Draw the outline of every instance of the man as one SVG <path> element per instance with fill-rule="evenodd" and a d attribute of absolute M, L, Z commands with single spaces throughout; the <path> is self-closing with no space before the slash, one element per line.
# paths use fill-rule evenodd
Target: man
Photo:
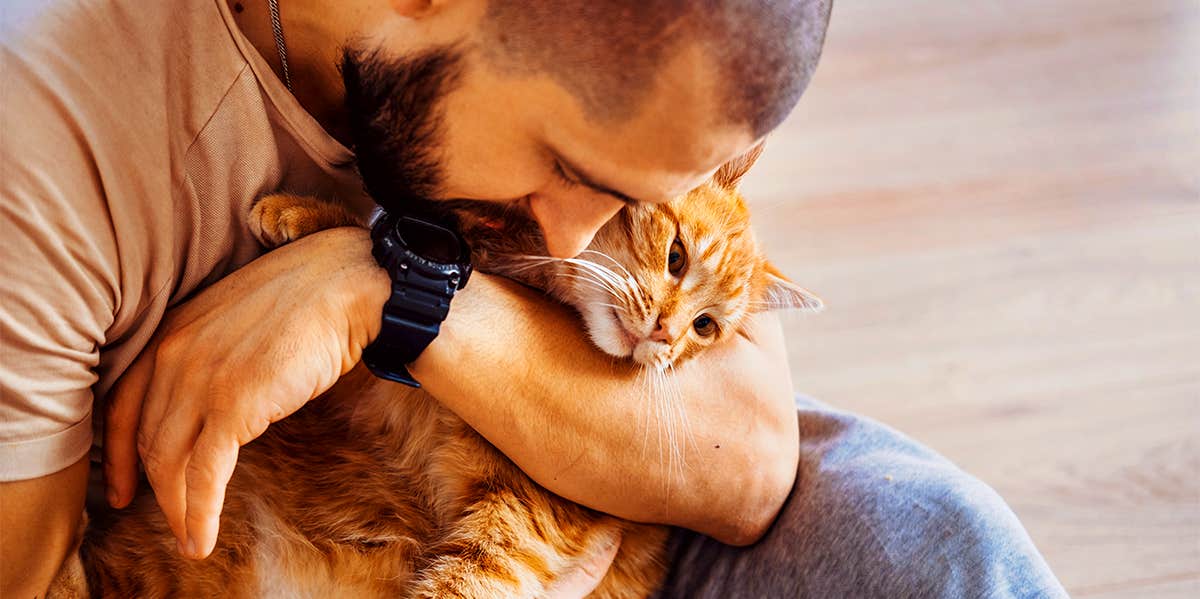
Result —
<path fill-rule="evenodd" d="M 625 203 L 663 201 L 701 183 L 721 164 L 749 150 L 792 109 L 816 65 L 829 13 L 826 1 L 623 2 L 471 0 L 291 0 L 277 14 L 269 0 L 94 3 L 66 0 L 6 7 L 2 38 L 7 89 L 2 127 L 4 213 L 0 459 L 2 522 L 0 592 L 20 597 L 41 593 L 61 560 L 83 504 L 94 397 L 105 407 L 104 453 L 108 503 L 120 508 L 132 499 L 139 457 L 183 554 L 200 559 L 213 550 L 224 489 L 240 447 L 329 387 L 376 337 L 391 281 L 373 262 L 366 231 L 335 228 L 260 257 L 244 221 L 255 198 L 276 189 L 331 198 L 365 213 L 371 204 L 361 187 L 392 208 L 414 198 L 504 201 L 536 218 L 553 256 L 572 256 Z M 673 595 L 954 596 L 1039 596 L 1062 592 L 1006 506 L 985 487 L 894 432 L 804 401 L 797 421 L 779 326 L 769 315 L 754 319 L 749 336 L 707 354 L 677 378 L 699 446 L 689 452 L 687 481 L 666 486 L 663 472 L 639 459 L 640 433 L 625 424 L 643 407 L 638 384 L 591 348 L 570 316 L 547 300 L 504 281 L 478 275 L 456 298 L 441 333 L 409 368 L 419 381 L 544 486 L 565 497 L 623 518 L 672 524 L 704 534 L 681 533 L 675 540 L 676 568 L 666 590 Z M 620 541 L 614 538 L 553 590 L 560 596 L 581 596 L 598 580 Z M 879 488 L 878 469 L 903 476 L 893 488 Z"/>

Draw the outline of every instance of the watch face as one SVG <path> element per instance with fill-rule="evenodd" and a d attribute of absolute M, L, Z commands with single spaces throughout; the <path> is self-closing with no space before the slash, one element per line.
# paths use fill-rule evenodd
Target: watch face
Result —
<path fill-rule="evenodd" d="M 425 221 L 409 217 L 402 217 L 397 220 L 395 229 L 403 244 L 412 252 L 434 263 L 446 264 L 462 262 L 464 258 L 462 244 L 454 232 L 441 226 Z"/>

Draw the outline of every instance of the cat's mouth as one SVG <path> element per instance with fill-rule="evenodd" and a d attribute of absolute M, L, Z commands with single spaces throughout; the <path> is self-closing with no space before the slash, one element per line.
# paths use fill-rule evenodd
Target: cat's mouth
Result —
<path fill-rule="evenodd" d="M 610 314 L 617 332 L 617 338 L 621 345 L 621 354 L 632 359 L 640 365 L 658 370 L 663 370 L 671 365 L 666 344 L 649 340 L 646 335 L 640 334 L 632 330 L 621 317 L 617 309 L 610 307 Z"/>
<path fill-rule="evenodd" d="M 618 333 L 619 338 L 625 348 L 626 355 L 631 355 L 641 339 L 641 336 L 630 330 L 615 308 L 610 308 L 610 314 Z"/>

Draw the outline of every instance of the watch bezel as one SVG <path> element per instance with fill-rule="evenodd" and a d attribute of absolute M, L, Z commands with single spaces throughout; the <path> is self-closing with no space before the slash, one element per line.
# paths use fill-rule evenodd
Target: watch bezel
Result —
<path fill-rule="evenodd" d="M 405 278 L 405 269 L 418 268 L 427 276 L 442 276 L 457 289 L 464 289 L 472 271 L 471 256 L 471 248 L 464 238 L 452 227 L 442 222 L 408 214 L 391 214 L 385 211 L 379 211 L 373 218 L 371 233 L 374 243 L 373 252 L 380 265 L 386 268 L 394 279 Z M 400 225 L 405 221 L 420 226 L 435 229 L 452 237 L 458 246 L 459 261 L 443 263 L 429 258 L 408 245 L 400 230 Z"/>

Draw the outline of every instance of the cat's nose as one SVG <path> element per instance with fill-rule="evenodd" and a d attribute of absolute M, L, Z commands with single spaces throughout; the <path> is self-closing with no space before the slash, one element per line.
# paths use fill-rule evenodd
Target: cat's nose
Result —
<path fill-rule="evenodd" d="M 658 342 L 669 343 L 671 338 L 668 332 L 664 326 L 660 317 L 656 322 L 655 327 L 648 337 L 649 340 Z"/>

